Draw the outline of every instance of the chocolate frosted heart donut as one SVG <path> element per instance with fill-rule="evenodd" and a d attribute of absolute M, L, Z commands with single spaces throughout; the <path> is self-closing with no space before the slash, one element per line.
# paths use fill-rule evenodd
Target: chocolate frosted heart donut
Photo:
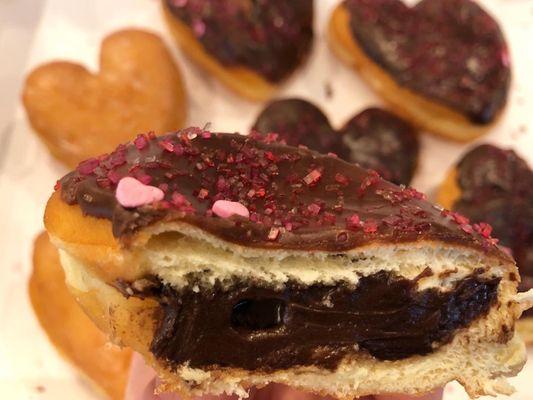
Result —
<path fill-rule="evenodd" d="M 486 221 L 494 228 L 494 236 L 500 239 L 500 243 L 511 250 L 519 268 L 522 279 L 520 286 L 523 291 L 533 288 L 533 172 L 524 160 L 511 150 L 504 150 L 492 145 L 485 144 L 474 148 L 464 155 L 455 168 L 450 172 L 439 193 L 439 201 L 444 205 L 460 212 L 469 217 L 475 223 Z M 522 326 L 527 325 L 526 336 L 529 340 L 533 340 L 533 319 L 526 318 Z M 533 313 L 529 310 L 525 316 L 533 317 Z"/>
<path fill-rule="evenodd" d="M 377 108 L 366 109 L 349 120 L 341 130 L 337 131 L 331 127 L 329 120 L 317 106 L 305 100 L 293 98 L 272 101 L 259 115 L 252 129 L 263 134 L 274 132 L 278 134 L 280 139 L 293 146 L 303 145 L 311 149 L 325 154 L 333 153 L 346 161 L 360 164 L 361 166 L 375 170 L 384 178 L 398 184 L 408 184 L 411 180 L 415 171 L 418 157 L 419 147 L 417 135 L 412 126 L 388 111 Z"/>
<path fill-rule="evenodd" d="M 406 393 L 414 395 L 432 391 L 458 379 L 472 397 L 511 391 L 504 378 L 519 372 L 527 356 L 522 340 L 513 334 L 516 320 L 529 303 L 527 294 L 516 294 L 520 277 L 512 258 L 498 247 L 483 227 L 468 224 L 463 216 L 430 203 L 415 189 L 396 186 L 370 171 L 332 156 L 276 142 L 272 135 L 254 137 L 189 128 L 160 137 L 142 135 L 111 153 L 89 160 L 59 180 L 45 210 L 45 224 L 53 243 L 59 247 L 68 286 L 89 316 L 117 342 L 129 346 L 155 368 L 162 381 L 161 391 L 176 392 L 181 398 L 225 394 L 243 398 L 250 387 L 279 383 L 330 398 L 351 399 L 374 394 Z M 162 197 L 144 199 L 142 204 L 123 203 L 142 187 L 123 193 L 119 189 L 124 179 L 142 181 L 145 193 L 161 190 Z"/>
<path fill-rule="evenodd" d="M 348 157 L 348 150 L 342 141 L 340 135 L 332 128 L 326 115 L 315 105 L 305 100 L 297 98 L 290 98 L 273 101 L 266 106 L 257 118 L 252 129 L 265 134 L 274 132 L 289 145 L 294 146 L 303 145 L 311 149 L 325 154 L 330 153 L 334 153 L 343 158 Z"/>
<path fill-rule="evenodd" d="M 398 184 L 409 184 L 416 169 L 419 150 L 419 144 L 417 134 L 412 126 L 388 111 L 377 108 L 369 108 L 358 114 L 346 123 L 340 132 L 343 136 L 343 141 L 350 150 L 347 161 L 356 162 L 365 167 L 376 170 L 384 178 Z"/>
<path fill-rule="evenodd" d="M 330 41 L 333 48 L 340 57 L 358 68 L 365 79 L 396 109 L 412 121 L 428 130 L 459 140 L 467 140 L 479 135 L 497 119 L 505 105 L 511 76 L 508 49 L 502 33 L 496 21 L 472 0 L 422 0 L 413 7 L 409 7 L 400 0 L 346 0 L 334 11 L 330 24 Z"/>
<path fill-rule="evenodd" d="M 290 75 L 302 62 L 310 51 L 313 35 L 313 0 L 299 0 L 288 2 L 281 0 L 271 0 L 267 2 L 254 0 L 235 1 L 229 0 L 164 0 L 164 9 L 167 21 L 176 39 L 186 54 L 201 66 L 211 72 L 225 84 L 240 94 L 253 99 L 263 99 L 269 97 L 279 83 Z"/>

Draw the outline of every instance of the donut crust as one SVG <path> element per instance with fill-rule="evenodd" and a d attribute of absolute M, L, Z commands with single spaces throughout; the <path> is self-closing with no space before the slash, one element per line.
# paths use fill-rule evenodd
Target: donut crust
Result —
<path fill-rule="evenodd" d="M 85 314 L 67 288 L 65 281 L 65 276 L 59 260 L 58 251 L 51 243 L 46 232 L 42 232 L 35 240 L 33 258 L 33 270 L 28 287 L 31 303 L 36 316 L 52 344 L 61 355 L 81 372 L 93 385 L 96 389 L 114 400 L 123 400 L 128 375 L 131 357 L 131 349 L 122 349 L 109 343 L 105 334 L 101 332 Z"/>
<path fill-rule="evenodd" d="M 328 38 L 331 49 L 336 56 L 348 65 L 353 67 L 360 73 L 362 77 L 388 104 L 392 110 L 411 123 L 419 128 L 456 141 L 463 142 L 470 141 L 484 134 L 496 124 L 501 116 L 503 110 L 498 114 L 492 123 L 485 125 L 472 124 L 465 116 L 441 104 L 431 100 L 397 84 L 391 76 L 369 58 L 358 44 L 351 33 L 349 25 L 349 13 L 341 3 L 334 10 L 329 21 L 328 32 Z"/>

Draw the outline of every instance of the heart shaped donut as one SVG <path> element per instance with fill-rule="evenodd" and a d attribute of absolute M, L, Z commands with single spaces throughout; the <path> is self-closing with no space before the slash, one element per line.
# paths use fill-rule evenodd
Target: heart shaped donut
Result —
<path fill-rule="evenodd" d="M 377 108 L 369 108 L 354 116 L 338 132 L 332 127 L 328 119 L 319 108 L 306 100 L 292 98 L 273 101 L 261 112 L 253 126 L 252 130 L 264 134 L 275 132 L 289 145 L 295 146 L 302 145 L 324 154 L 333 153 L 346 161 L 360 164 L 363 167 L 375 170 L 384 178 L 398 184 L 409 184 L 416 169 L 419 149 L 418 137 L 412 126 L 388 111 Z"/>
<path fill-rule="evenodd" d="M 524 160 L 511 150 L 505 150 L 492 145 L 484 144 L 469 150 L 450 172 L 440 188 L 438 200 L 444 207 L 458 211 L 471 219 L 473 223 L 487 222 L 493 227 L 495 237 L 499 238 L 501 244 L 509 248 L 518 265 L 521 277 L 520 289 L 525 290 L 533 289 L 533 171 Z M 533 312 L 529 310 L 524 313 L 525 317 L 520 322 L 521 333 L 528 341 L 533 342 Z M 487 227 L 487 234 L 490 234 L 490 227 Z"/>
<path fill-rule="evenodd" d="M 253 100 L 265 100 L 271 96 L 279 84 L 299 66 L 309 53 L 313 37 L 313 0 L 296 0 L 289 2 L 282 0 L 257 1 L 253 0 L 163 0 L 164 15 L 172 34 L 187 56 L 237 93 Z"/>
<path fill-rule="evenodd" d="M 422 0 L 413 7 L 409 7 L 400 0 L 345 0 L 333 11 L 329 26 L 329 38 L 332 49 L 339 58 L 358 69 L 364 79 L 388 102 L 394 110 L 414 124 L 426 130 L 455 140 L 464 141 L 470 140 L 486 132 L 497 120 L 505 106 L 511 78 L 510 59 L 505 39 L 496 21 L 472 0 Z"/>
<path fill-rule="evenodd" d="M 149 131 L 163 133 L 183 126 L 186 116 L 186 103 L 185 94 L 179 70 L 162 40 L 154 34 L 139 30 L 124 30 L 111 34 L 102 41 L 100 59 L 100 71 L 94 75 L 81 65 L 63 61 L 56 61 L 42 65 L 32 71 L 27 78 L 23 91 L 23 101 L 30 123 L 55 157 L 70 166 L 74 166 L 82 160 L 111 150 L 120 143 L 132 139 L 132 134 Z"/>
<path fill-rule="evenodd" d="M 53 346 L 95 386 L 99 393 L 105 393 L 110 400 L 123 400 L 127 381 L 132 353 L 129 348 L 120 348 L 108 342 L 107 336 L 99 330 L 78 304 L 65 283 L 65 275 L 60 263 L 59 252 L 50 241 L 47 233 L 43 232 L 35 239 L 33 257 L 33 270 L 28 284 L 29 295 L 34 313 Z"/>

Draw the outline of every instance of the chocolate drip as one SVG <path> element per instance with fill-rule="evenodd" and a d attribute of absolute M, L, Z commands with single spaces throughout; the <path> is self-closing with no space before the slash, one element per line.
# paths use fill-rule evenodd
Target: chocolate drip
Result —
<path fill-rule="evenodd" d="M 400 0 L 346 0 L 343 4 L 350 15 L 350 28 L 358 44 L 369 57 L 390 75 L 398 84 L 462 113 L 474 123 L 485 124 L 492 122 L 506 103 L 511 74 L 509 56 L 505 40 L 496 21 L 474 2 L 469 0 L 422 0 L 411 9 Z"/>
<path fill-rule="evenodd" d="M 407 123 L 388 111 L 377 108 L 369 108 L 356 115 L 338 132 L 331 127 L 328 119 L 320 109 L 311 103 L 301 99 L 294 98 L 273 101 L 261 112 L 252 129 L 264 134 L 276 132 L 283 141 L 292 146 L 302 145 L 324 154 L 333 153 L 345 161 L 357 163 L 363 167 L 375 170 L 384 178 L 396 184 L 409 184 L 415 171 L 419 148 L 418 140 L 414 128 Z"/>
<path fill-rule="evenodd" d="M 281 0 L 258 1 L 254 0 L 244 1 L 222 0 L 190 0 L 182 2 L 166 0 L 166 6 L 171 13 L 183 23 L 189 26 L 196 37 L 210 54 L 227 67 L 242 66 L 252 69 L 273 83 L 281 81 L 297 68 L 310 51 L 313 37 L 313 0 L 294 0 L 289 2 Z"/>
<path fill-rule="evenodd" d="M 224 240 L 250 247 L 308 250 L 342 251 L 375 242 L 392 243 L 437 240 L 469 246 L 506 259 L 506 255 L 494 246 L 491 238 L 467 224 L 457 215 L 440 209 L 423 200 L 425 196 L 411 188 L 401 188 L 385 181 L 376 173 L 345 162 L 336 157 L 323 155 L 304 149 L 272 143 L 272 137 L 256 139 L 239 135 L 211 133 L 197 128 L 191 128 L 162 137 L 139 136 L 134 142 L 120 147 L 109 155 L 85 161 L 75 170 L 60 180 L 61 198 L 69 204 L 79 204 L 84 214 L 111 219 L 115 236 L 124 240 L 140 228 L 158 221 L 180 221 L 197 227 Z M 122 208 L 114 196 L 117 183 L 123 176 L 132 176 L 145 183 L 162 188 L 165 195 L 163 201 L 136 208 Z M 250 215 L 248 219 L 238 216 L 219 218 L 210 211 L 214 202 L 221 199 L 239 202 L 248 208 Z"/>
<path fill-rule="evenodd" d="M 153 354 L 175 366 L 187 363 L 192 368 L 235 367 L 250 370 L 274 370 L 299 366 L 314 365 L 334 370 L 344 357 L 361 350 L 381 360 L 394 360 L 430 353 L 450 340 L 458 328 L 465 327 L 488 311 L 496 302 L 499 279 L 486 279 L 472 275 L 457 282 L 450 292 L 441 292 L 435 288 L 417 291 L 417 280 L 410 280 L 382 271 L 373 275 L 361 278 L 356 288 L 343 284 L 331 286 L 325 285 L 302 286 L 291 281 L 281 290 L 261 287 L 252 282 L 240 283 L 226 289 L 219 285 L 196 292 L 189 288 L 177 291 L 165 285 L 159 298 L 163 312 L 151 346 Z"/>
<path fill-rule="evenodd" d="M 477 222 L 485 221 L 491 224 L 494 230 L 494 234 L 500 239 L 501 244 L 510 248 L 517 262 L 522 278 L 520 289 L 527 290 L 533 287 L 533 171 L 528 167 L 527 163 L 511 150 L 503 150 L 491 145 L 482 145 L 473 149 L 463 156 L 457 167 L 457 182 L 461 190 L 461 196 L 452 207 Z M 528 315 L 533 315 L 530 310 Z"/>

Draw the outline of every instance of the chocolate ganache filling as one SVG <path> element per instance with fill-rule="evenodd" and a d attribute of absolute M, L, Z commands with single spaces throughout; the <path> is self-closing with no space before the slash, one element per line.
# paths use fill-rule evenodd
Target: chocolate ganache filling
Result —
<path fill-rule="evenodd" d="M 492 122 L 505 105 L 511 77 L 508 49 L 502 33 L 496 21 L 476 3 L 470 0 L 421 0 L 411 8 L 401 0 L 345 0 L 343 6 L 348 13 L 351 32 L 364 53 L 392 77 L 398 84 L 451 108 L 467 117 L 474 123 L 485 124 Z"/>
<path fill-rule="evenodd" d="M 235 367 L 250 370 L 269 370 L 311 365 L 334 369 L 345 356 L 361 351 L 381 360 L 395 360 L 429 353 L 452 339 L 457 329 L 467 326 L 477 318 L 485 314 L 496 301 L 499 278 L 486 279 L 474 274 L 456 282 L 450 290 L 444 292 L 434 288 L 417 291 L 418 278 L 411 280 L 397 276 L 393 273 L 382 271 L 375 274 L 361 278 L 356 286 L 346 284 L 328 285 L 318 284 L 306 287 L 291 281 L 281 289 L 273 289 L 249 282 L 238 282 L 226 288 L 219 284 L 196 291 L 189 287 L 177 291 L 168 285 L 161 285 L 156 295 L 153 285 L 147 285 L 147 295 L 155 297 L 161 304 L 163 310 L 150 347 L 154 355 L 174 366 L 187 363 L 192 367 Z M 120 287 L 126 295 L 145 296 L 142 292 L 131 288 L 125 292 L 123 282 Z"/>
<path fill-rule="evenodd" d="M 243 1 L 223 0 L 192 0 L 184 1 L 166 0 L 166 6 L 172 15 L 188 26 L 207 51 L 221 63 L 227 66 L 242 66 L 252 69 L 271 82 L 276 83 L 287 77 L 306 57 L 312 45 L 313 33 L 313 0 L 270 0 L 266 1 L 250 0 Z"/>

